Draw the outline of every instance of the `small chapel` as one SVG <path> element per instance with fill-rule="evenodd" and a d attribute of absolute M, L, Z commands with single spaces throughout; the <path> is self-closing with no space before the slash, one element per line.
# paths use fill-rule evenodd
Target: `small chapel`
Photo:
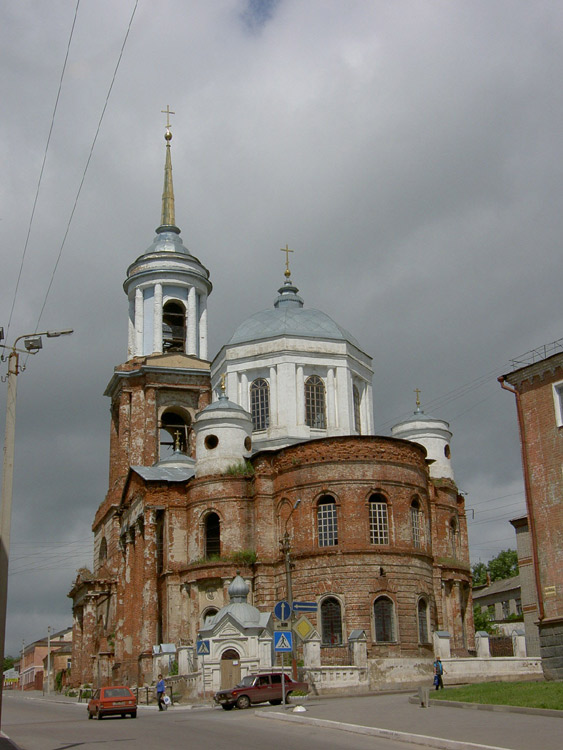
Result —
<path fill-rule="evenodd" d="M 466 656 L 475 649 L 465 503 L 455 484 L 450 455 L 451 430 L 446 422 L 423 413 L 418 398 L 415 413 L 385 436 L 374 435 L 372 359 L 359 341 L 324 312 L 307 306 L 292 278 L 287 245 L 284 276 L 269 309 L 250 313 L 212 360 L 208 352 L 208 298 L 212 291 L 209 270 L 184 244 L 176 224 L 171 154 L 171 125 L 165 131 L 165 162 L 161 220 L 152 244 L 129 265 L 123 287 L 128 299 L 128 344 L 126 361 L 115 368 L 105 392 L 110 401 L 109 488 L 93 519 L 94 555 L 91 569 L 80 569 L 69 594 L 73 609 L 72 683 L 150 685 L 161 653 L 191 654 L 176 662 L 181 673 L 200 670 L 195 647 L 202 637 L 212 640 L 216 670 L 211 687 L 219 687 L 232 673 L 279 664 L 272 643 L 276 602 L 314 602 L 304 617 L 295 616 L 294 661 L 318 669 L 351 666 L 360 641 L 365 689 L 384 683 L 386 672 L 403 668 L 413 674 L 434 660 L 436 634 L 447 639 L 451 655 Z"/>

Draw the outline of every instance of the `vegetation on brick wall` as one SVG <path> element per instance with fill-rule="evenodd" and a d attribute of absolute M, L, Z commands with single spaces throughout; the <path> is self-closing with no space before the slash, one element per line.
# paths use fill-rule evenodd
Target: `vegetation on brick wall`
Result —
<path fill-rule="evenodd" d="M 228 467 L 225 473 L 231 476 L 242 476 L 240 477 L 253 476 L 254 474 L 254 467 L 249 460 L 245 460 L 236 464 L 234 464 Z"/>

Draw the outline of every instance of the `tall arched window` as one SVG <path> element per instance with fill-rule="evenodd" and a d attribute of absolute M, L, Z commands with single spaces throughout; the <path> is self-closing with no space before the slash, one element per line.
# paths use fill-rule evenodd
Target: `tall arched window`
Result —
<path fill-rule="evenodd" d="M 322 645 L 340 645 L 342 642 L 342 627 L 341 606 L 339 601 L 333 597 L 328 597 L 321 603 L 321 617 Z"/>
<path fill-rule="evenodd" d="M 205 556 L 207 559 L 220 556 L 220 519 L 216 512 L 210 512 L 205 519 Z"/>
<path fill-rule="evenodd" d="M 99 554 L 99 565 L 102 566 L 106 562 L 107 558 L 107 541 L 105 535 L 101 541 L 100 545 Z"/>
<path fill-rule="evenodd" d="M 317 518 L 319 546 L 336 546 L 338 543 L 338 533 L 337 510 L 335 499 L 331 496 L 325 495 L 319 499 L 317 507 Z"/>
<path fill-rule="evenodd" d="M 419 643 L 425 644 L 429 642 L 428 613 L 428 606 L 427 601 L 423 598 L 418 600 L 417 610 Z"/>
<path fill-rule="evenodd" d="M 361 435 L 361 427 L 360 394 L 358 389 L 355 384 L 353 387 L 353 395 L 354 417 L 354 428 L 357 433 Z"/>
<path fill-rule="evenodd" d="M 183 453 L 188 453 L 189 424 L 187 420 L 180 414 L 172 410 L 168 410 L 161 415 L 159 428 L 160 428 L 159 442 L 160 446 L 160 459 L 170 456 L 177 450 Z"/>
<path fill-rule="evenodd" d="M 186 327 L 185 308 L 181 303 L 174 301 L 167 301 L 163 307 L 163 321 L 162 325 L 163 331 L 163 350 L 166 352 L 185 352 L 186 332 Z"/>
<path fill-rule="evenodd" d="M 326 429 L 326 408 L 325 387 L 321 378 L 316 375 L 306 378 L 304 387 L 305 395 L 305 422 L 309 427 L 319 429 Z"/>
<path fill-rule="evenodd" d="M 411 504 L 410 509 L 411 533 L 413 546 L 416 548 L 421 548 L 423 540 L 422 527 L 422 513 L 419 500 L 418 499 L 414 499 Z"/>
<path fill-rule="evenodd" d="M 449 524 L 448 530 L 449 534 L 449 539 L 451 554 L 454 559 L 457 557 L 457 526 L 456 521 L 453 517 Z"/>
<path fill-rule="evenodd" d="M 250 407 L 253 424 L 253 429 L 257 431 L 267 429 L 269 425 L 270 412 L 269 401 L 269 386 L 267 381 L 263 378 L 258 378 L 251 383 L 250 390 Z"/>
<path fill-rule="evenodd" d="M 370 497 L 369 502 L 370 543 L 374 544 L 383 545 L 389 544 L 388 508 L 386 500 L 383 495 L 376 493 Z"/>
<path fill-rule="evenodd" d="M 383 643 L 393 642 L 396 640 L 395 633 L 394 610 L 394 604 L 392 600 L 385 596 L 377 598 L 374 604 L 374 615 L 375 637 L 376 642 Z"/>

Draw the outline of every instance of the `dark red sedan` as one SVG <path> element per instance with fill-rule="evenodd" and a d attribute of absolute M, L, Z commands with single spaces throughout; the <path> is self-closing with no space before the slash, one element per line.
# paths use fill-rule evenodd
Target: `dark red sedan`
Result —
<path fill-rule="evenodd" d="M 214 696 L 214 700 L 225 710 L 230 710 L 235 706 L 242 710 L 253 704 L 267 702 L 273 705 L 278 705 L 283 702 L 282 673 L 267 673 L 265 674 L 251 674 L 243 678 L 239 684 L 232 688 L 218 691 Z M 308 693 L 308 683 L 293 681 L 289 676 L 285 674 L 285 694 L 286 698 L 295 692 Z"/>

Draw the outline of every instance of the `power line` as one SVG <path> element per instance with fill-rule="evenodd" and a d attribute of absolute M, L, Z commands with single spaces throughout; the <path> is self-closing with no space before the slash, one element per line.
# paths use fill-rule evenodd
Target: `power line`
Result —
<path fill-rule="evenodd" d="M 139 1 L 135 0 L 135 4 L 130 19 L 117 62 L 100 117 L 84 170 L 67 225 L 46 293 L 38 318 L 35 330 L 37 331 L 40 323 L 55 276 L 62 254 L 82 189 L 85 179 L 105 114 L 111 93 L 113 88 L 129 34 Z"/>
<path fill-rule="evenodd" d="M 73 21 L 68 41 L 66 53 L 60 78 L 59 85 L 46 144 L 41 168 L 29 223 L 16 284 L 5 337 L 8 341 L 10 327 L 16 302 L 18 292 L 28 246 L 36 208 L 37 204 L 48 151 L 61 92 L 75 26 L 80 0 L 77 0 Z"/>

